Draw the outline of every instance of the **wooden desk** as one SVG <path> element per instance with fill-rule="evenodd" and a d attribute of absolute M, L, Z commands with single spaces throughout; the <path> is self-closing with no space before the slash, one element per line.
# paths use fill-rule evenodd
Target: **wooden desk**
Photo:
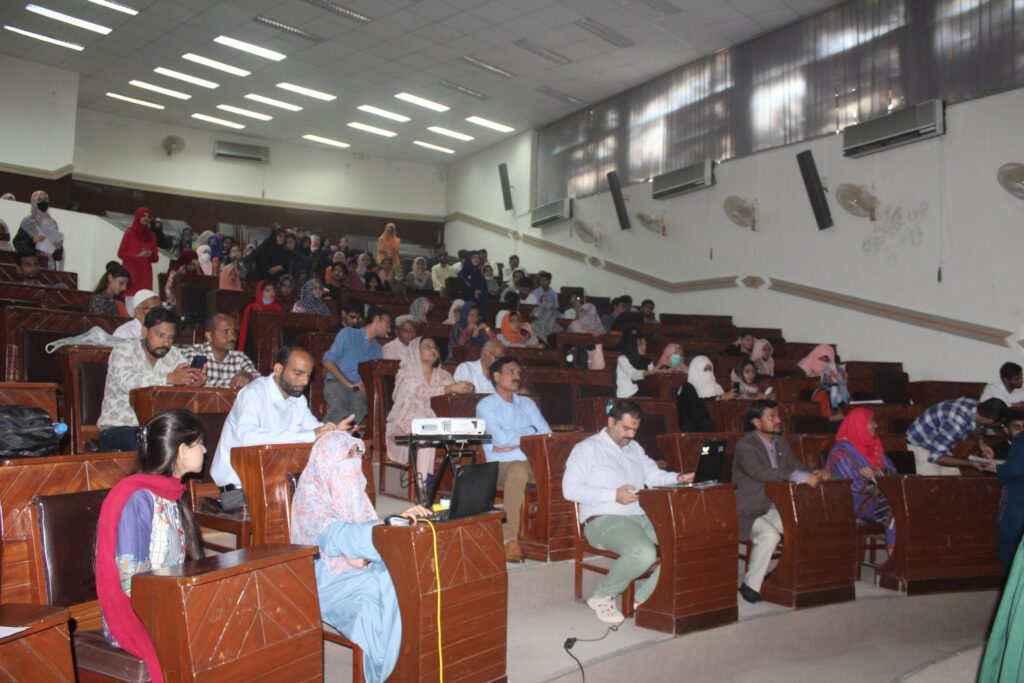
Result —
<path fill-rule="evenodd" d="M 57 384 L 48 383 L 0 382 L 0 405 L 21 405 L 38 408 L 46 411 L 54 423 L 59 421 L 57 406 L 57 392 L 60 388 Z"/>
<path fill-rule="evenodd" d="M 881 477 L 878 484 L 889 501 L 895 520 L 896 545 L 892 554 L 878 571 L 879 585 L 893 590 L 904 589 L 909 595 L 964 590 L 980 590 L 1001 587 L 1004 578 L 1002 566 L 997 555 L 996 520 L 1001 493 L 999 481 L 992 477 L 920 476 Z"/>
<path fill-rule="evenodd" d="M 699 448 L 702 443 L 709 441 L 721 440 L 726 442 L 726 456 L 723 460 L 720 481 L 727 483 L 731 482 L 732 470 L 732 462 L 736 444 L 746 433 L 737 432 L 691 433 L 677 433 L 658 435 L 657 439 L 658 447 L 666 462 L 666 469 L 678 472 L 691 472 L 695 471 L 699 454 Z"/>
<path fill-rule="evenodd" d="M 653 374 L 648 376 L 643 380 L 650 396 L 655 399 L 675 401 L 679 390 L 681 386 L 687 383 L 687 374 L 680 372 L 666 372 Z"/>
<path fill-rule="evenodd" d="M 687 488 L 663 488 L 645 489 L 640 492 L 640 505 L 651 520 L 657 534 L 661 565 L 658 583 L 650 598 L 636 610 L 636 625 L 671 634 L 701 630 L 737 621 L 736 557 L 738 527 L 734 485 L 720 485 L 705 489 Z"/>
<path fill-rule="evenodd" d="M 92 292 L 25 284 L 0 283 L 0 298 L 11 300 L 19 300 L 32 302 L 42 308 L 80 311 L 84 311 L 93 294 Z"/>
<path fill-rule="evenodd" d="M 14 307 L 4 307 L 0 312 L 0 335 L 3 345 L 2 367 L 4 381 L 59 382 L 59 372 L 53 357 L 45 352 L 45 345 L 55 340 L 81 334 L 93 327 L 97 326 L 111 333 L 124 322 L 124 318 L 50 309 Z"/>
<path fill-rule="evenodd" d="M 592 434 L 576 432 L 522 437 L 519 445 L 526 455 L 535 479 L 537 492 L 536 510 L 527 516 L 525 524 L 520 527 L 519 542 L 525 556 L 530 559 L 546 562 L 573 558 L 575 516 L 573 503 L 566 500 L 562 492 L 562 481 L 567 461 L 575 445 Z"/>
<path fill-rule="evenodd" d="M 76 272 L 64 271 L 40 268 L 38 272 L 38 277 L 39 281 L 47 285 L 56 285 L 61 284 L 71 290 L 77 290 L 78 286 L 78 277 Z M 13 263 L 0 263 L 0 281 L 16 283 L 20 281 L 20 277 L 17 273 L 17 265 Z"/>
<path fill-rule="evenodd" d="M 918 381 L 907 383 L 907 391 L 915 405 L 921 406 L 925 409 L 943 401 L 965 396 L 973 398 L 980 397 L 985 385 L 983 382 L 957 382 L 935 381 Z"/>
<path fill-rule="evenodd" d="M 665 456 L 661 451 L 657 439 L 659 435 L 679 432 L 677 406 L 674 401 L 666 401 L 647 398 L 637 398 L 636 401 L 642 412 L 641 422 L 634 439 L 644 450 L 649 457 L 656 461 L 665 461 Z M 604 429 L 607 425 L 608 415 L 606 409 L 610 398 L 588 398 L 576 400 L 576 409 L 580 426 L 585 433 L 592 434 Z"/>
<path fill-rule="evenodd" d="M 280 346 L 294 342 L 303 334 L 308 332 L 317 333 L 328 332 L 335 333 L 341 325 L 338 318 L 332 315 L 323 316 L 292 313 L 279 313 L 271 311 L 256 311 L 250 314 L 250 332 L 254 337 L 253 353 L 251 357 L 261 375 L 268 375 L 272 370 L 274 355 Z M 319 365 L 321 359 L 315 359 Z"/>
<path fill-rule="evenodd" d="M 25 631 L 0 639 L 0 682 L 7 683 L 74 683 L 76 679 L 73 663 L 68 625 L 70 612 L 67 608 L 13 603 L 0 604 L 0 624 L 7 626 L 29 627 Z"/>
<path fill-rule="evenodd" d="M 764 582 L 760 593 L 765 600 L 789 607 L 798 608 L 855 600 L 854 585 L 858 560 L 856 527 L 849 481 L 823 481 L 816 487 L 800 484 L 773 482 L 765 484 L 765 492 L 779 510 L 783 526 L 782 555 L 773 573 Z"/>
<path fill-rule="evenodd" d="M 472 683 L 507 681 L 508 581 L 501 530 L 501 512 L 492 513 L 438 524 L 436 528 L 441 581 L 441 624 L 446 681 Z M 438 681 L 437 588 L 435 580 L 432 530 L 423 523 L 412 527 L 375 526 L 372 538 L 393 579 L 402 616 L 402 644 L 397 664 L 389 680 L 428 682 Z"/>

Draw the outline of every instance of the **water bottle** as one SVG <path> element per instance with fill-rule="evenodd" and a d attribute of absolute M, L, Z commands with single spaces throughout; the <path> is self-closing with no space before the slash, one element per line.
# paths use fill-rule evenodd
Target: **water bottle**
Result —
<path fill-rule="evenodd" d="M 59 422 L 57 423 L 53 423 L 53 428 L 54 432 L 59 438 L 63 438 L 68 431 L 68 427 L 66 423 Z"/>

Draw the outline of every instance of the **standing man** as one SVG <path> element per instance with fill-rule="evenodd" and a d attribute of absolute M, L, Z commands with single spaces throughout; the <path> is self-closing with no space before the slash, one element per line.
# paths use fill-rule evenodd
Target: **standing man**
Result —
<path fill-rule="evenodd" d="M 324 396 L 329 408 L 326 417 L 327 422 L 338 422 L 348 415 L 355 415 L 355 423 L 361 422 L 367 411 L 367 402 L 365 388 L 359 374 L 358 365 L 365 361 L 382 359 L 382 349 L 377 339 L 386 337 L 390 330 L 390 314 L 378 307 L 373 307 L 367 312 L 367 324 L 361 328 L 346 327 L 339 331 L 331 347 L 323 357 L 323 364 L 328 373 L 325 378 Z"/>
<path fill-rule="evenodd" d="M 206 387 L 241 389 L 260 374 L 246 353 L 236 350 L 238 331 L 237 322 L 233 316 L 225 313 L 216 313 L 207 317 L 204 326 L 206 341 L 200 344 L 182 347 L 181 350 L 186 363 L 191 363 L 195 357 L 202 356 L 206 359 L 204 368 L 207 374 Z"/>
<path fill-rule="evenodd" d="M 957 475 L 960 467 L 972 467 L 980 471 L 994 471 L 994 463 L 978 463 L 952 455 L 953 450 L 968 439 L 976 439 L 979 452 L 990 460 L 994 457 L 991 447 L 986 444 L 983 437 L 985 428 L 1000 426 L 1007 407 L 1003 401 L 997 398 L 990 398 L 982 402 L 968 398 L 956 398 L 939 403 L 927 409 L 913 421 L 907 432 L 908 447 L 914 455 L 917 474 L 936 475 Z"/>
<path fill-rule="evenodd" d="M 506 561 L 511 562 L 524 562 L 524 557 L 518 542 L 521 509 L 525 495 L 525 486 L 535 480 L 526 456 L 519 446 L 521 437 L 533 434 L 550 433 L 551 429 L 532 399 L 518 394 L 521 384 L 521 365 L 513 358 L 505 356 L 495 361 L 488 370 L 496 391 L 477 403 L 476 416 L 486 421 L 487 432 L 492 436 L 492 443 L 483 445 L 487 461 L 499 463 L 498 487 L 503 489 L 506 520 L 503 530 Z"/>
<path fill-rule="evenodd" d="M 830 479 L 830 474 L 825 470 L 814 471 L 796 458 L 786 440 L 781 437 L 781 420 L 776 402 L 768 400 L 757 400 L 751 404 L 747 415 L 754 429 L 737 442 L 734 458 L 732 480 L 735 485 L 740 541 L 753 541 L 743 582 L 738 591 L 748 603 L 761 602 L 760 589 L 774 551 L 781 539 L 783 530 L 780 514 L 765 493 L 765 483 L 789 481 L 817 486 L 819 481 Z"/>
<path fill-rule="evenodd" d="M 449 258 L 447 253 L 443 252 L 438 255 L 438 261 L 431 269 L 431 278 L 433 287 L 436 292 L 443 294 L 446 290 L 447 278 L 456 277 L 456 272 L 449 264 Z"/>
<path fill-rule="evenodd" d="M 489 369 L 493 363 L 505 354 L 505 346 L 494 339 L 485 343 L 481 351 L 481 357 L 477 360 L 471 360 L 458 364 L 453 377 L 457 381 L 468 381 L 474 386 L 474 393 L 491 394 L 495 391 L 494 386 L 490 378 Z"/>
<path fill-rule="evenodd" d="M 588 542 L 596 547 L 613 551 L 619 555 L 587 603 L 604 623 L 617 624 L 623 621 L 623 614 L 616 606 L 616 598 L 628 585 L 651 567 L 657 557 L 657 539 L 654 527 L 639 505 L 639 491 L 645 487 L 666 486 L 693 480 L 693 473 L 681 474 L 661 470 L 634 439 L 643 417 L 638 403 L 628 399 L 610 399 L 606 428 L 575 445 L 567 462 L 562 484 L 564 497 L 579 504 L 579 517 L 585 524 L 583 532 Z M 635 606 L 647 600 L 657 585 L 660 567 L 635 591 Z"/>

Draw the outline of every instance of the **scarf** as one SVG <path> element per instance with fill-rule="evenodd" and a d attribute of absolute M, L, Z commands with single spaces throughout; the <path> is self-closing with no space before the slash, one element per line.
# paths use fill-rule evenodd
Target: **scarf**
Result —
<path fill-rule="evenodd" d="M 450 307 L 447 318 L 443 322 L 443 324 L 453 325 L 457 323 L 456 317 L 460 312 L 465 303 L 463 299 L 455 299 Z"/>
<path fill-rule="evenodd" d="M 884 468 L 884 449 L 880 438 L 876 435 L 872 436 L 868 426 L 874 416 L 873 411 L 859 407 L 850 411 L 843 421 L 836 436 L 836 443 L 846 442 L 856 450 L 868 463 L 871 468 Z"/>
<path fill-rule="evenodd" d="M 321 284 L 318 279 L 313 278 L 309 280 L 303 285 L 299 295 L 299 304 L 304 310 L 306 314 L 319 315 L 329 315 L 329 310 L 321 297 L 317 297 L 313 292 L 314 287 Z"/>
<path fill-rule="evenodd" d="M 242 291 L 241 281 L 236 266 L 232 264 L 228 264 L 221 269 L 219 276 L 219 289 L 238 291 Z"/>
<path fill-rule="evenodd" d="M 578 319 L 569 324 L 569 331 L 583 333 L 593 333 L 604 334 L 605 330 L 597 311 L 596 307 L 591 303 L 584 303 L 580 309 Z"/>
<path fill-rule="evenodd" d="M 419 324 L 428 322 L 427 316 L 432 306 L 430 301 L 424 297 L 417 297 L 412 303 L 409 310 L 413 322 Z"/>
<path fill-rule="evenodd" d="M 31 217 L 38 227 L 53 230 L 59 230 L 57 222 L 49 215 L 48 210 L 44 212 L 40 210 L 37 205 L 38 201 L 46 192 L 41 190 L 32 193 L 30 200 L 30 213 Z"/>
<path fill-rule="evenodd" d="M 202 273 L 209 276 L 213 274 L 212 253 L 209 245 L 203 244 L 198 247 L 196 251 L 198 258 L 198 262 L 200 266 Z"/>
<path fill-rule="evenodd" d="M 112 488 L 102 504 L 98 524 L 95 569 L 97 594 L 105 622 L 112 636 L 125 651 L 145 661 L 153 683 L 163 683 L 163 675 L 154 645 L 145 627 L 132 608 L 130 599 L 123 591 L 115 556 L 118 528 L 122 511 L 129 498 L 136 492 L 144 489 L 166 500 L 178 501 L 186 488 L 181 481 L 168 476 L 148 474 L 134 474 L 122 480 Z"/>
<path fill-rule="evenodd" d="M 669 368 L 675 372 L 681 371 L 685 367 L 682 363 L 674 366 L 672 363 L 672 354 L 678 354 L 682 359 L 683 355 L 683 348 L 678 343 L 667 343 L 655 367 L 658 368 Z"/>
<path fill-rule="evenodd" d="M 534 334 L 542 341 L 546 343 L 549 337 L 553 334 L 561 330 L 560 326 L 555 322 L 555 312 L 550 301 L 544 298 L 541 303 L 534 308 L 532 326 Z"/>
<path fill-rule="evenodd" d="M 751 353 L 750 358 L 755 364 L 757 370 L 760 375 L 769 376 L 774 376 L 774 367 L 773 348 L 768 339 L 761 338 L 756 340 Z M 765 349 L 769 349 L 769 356 L 767 360 L 763 358 Z"/>
<path fill-rule="evenodd" d="M 825 344 L 819 344 L 801 360 L 797 364 L 804 372 L 807 377 L 820 377 L 828 365 L 835 363 L 835 352 L 832 346 Z M 827 362 L 820 360 L 820 356 L 827 356 L 830 360 Z"/>
<path fill-rule="evenodd" d="M 511 344 L 521 343 L 525 341 L 526 337 L 521 328 L 519 332 L 513 332 L 511 328 L 511 318 L 509 315 L 505 315 L 501 321 L 501 328 L 504 339 Z"/>
<path fill-rule="evenodd" d="M 270 281 L 262 280 L 257 283 L 255 294 L 255 301 L 247 306 L 243 312 L 237 344 L 237 348 L 244 351 L 246 342 L 250 315 L 252 311 L 268 311 L 283 312 L 281 305 L 276 300 L 268 304 L 264 304 L 262 300 L 262 293 L 264 286 Z"/>
<path fill-rule="evenodd" d="M 717 382 L 715 378 L 713 365 L 710 371 L 703 368 L 711 363 L 707 356 L 697 356 L 691 360 L 688 370 L 688 375 L 687 380 L 689 384 L 693 385 L 699 398 L 709 398 L 723 394 L 724 390 Z"/>
<path fill-rule="evenodd" d="M 168 272 L 170 273 L 175 272 L 185 265 L 195 262 L 198 258 L 196 252 L 189 249 L 184 249 L 176 260 L 172 263 Z"/>
<path fill-rule="evenodd" d="M 386 256 L 390 256 L 396 263 L 399 259 L 401 239 L 395 235 L 389 234 L 386 226 L 385 229 L 378 239 L 378 243 L 377 256 L 378 260 L 382 260 Z"/>
<path fill-rule="evenodd" d="M 141 218 L 146 214 L 150 214 L 150 209 L 143 207 L 138 207 L 134 213 L 133 221 L 128 231 L 133 233 L 139 240 L 145 243 L 151 239 L 148 227 L 141 223 Z"/>

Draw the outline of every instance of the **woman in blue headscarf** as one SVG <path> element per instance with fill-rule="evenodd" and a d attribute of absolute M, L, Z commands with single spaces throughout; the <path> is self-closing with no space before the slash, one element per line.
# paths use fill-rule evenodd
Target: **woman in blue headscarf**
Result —
<path fill-rule="evenodd" d="M 454 359 L 454 351 L 456 347 L 468 345 L 484 346 L 488 340 L 496 339 L 493 332 L 481 319 L 479 306 L 473 302 L 469 302 L 462 306 L 459 320 L 452 328 L 448 349 L 448 360 Z"/>
<path fill-rule="evenodd" d="M 469 252 L 465 264 L 458 274 L 461 292 L 460 298 L 466 301 L 474 301 L 480 306 L 481 310 L 485 310 L 485 306 L 488 296 L 488 289 L 486 280 L 481 270 L 481 260 L 478 252 Z"/>

